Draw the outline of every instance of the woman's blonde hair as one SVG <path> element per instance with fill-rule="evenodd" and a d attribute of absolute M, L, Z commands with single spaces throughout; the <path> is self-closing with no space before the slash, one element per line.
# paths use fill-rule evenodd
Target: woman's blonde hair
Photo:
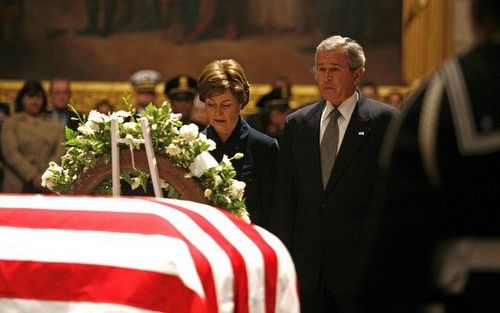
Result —
<path fill-rule="evenodd" d="M 208 98 L 229 92 L 237 99 L 242 108 L 249 102 L 249 83 L 245 75 L 243 67 L 236 61 L 232 59 L 224 59 L 222 60 L 216 60 L 208 64 L 203 70 L 198 82 L 199 92 L 199 98 L 203 103 Z"/>

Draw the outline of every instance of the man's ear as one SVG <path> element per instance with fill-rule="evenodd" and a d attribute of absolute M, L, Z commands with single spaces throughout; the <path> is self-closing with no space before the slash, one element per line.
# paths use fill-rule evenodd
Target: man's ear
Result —
<path fill-rule="evenodd" d="M 365 72 L 365 68 L 363 67 L 359 67 L 361 68 L 356 69 L 353 74 L 353 81 L 355 86 L 357 86 L 361 81 L 362 77 L 363 77 Z"/>

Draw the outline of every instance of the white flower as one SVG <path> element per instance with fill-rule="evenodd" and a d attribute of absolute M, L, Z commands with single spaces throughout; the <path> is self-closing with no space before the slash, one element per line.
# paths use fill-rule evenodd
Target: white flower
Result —
<path fill-rule="evenodd" d="M 140 185 L 141 181 L 139 177 L 135 177 L 131 179 L 131 189 L 133 190 L 137 189 Z"/>
<path fill-rule="evenodd" d="M 101 128 L 99 126 L 98 124 L 94 122 L 89 120 L 83 125 L 79 126 L 77 130 L 81 133 L 85 135 L 92 135 Z"/>
<path fill-rule="evenodd" d="M 221 162 L 222 163 L 228 166 L 231 166 L 232 164 L 227 155 L 224 154 Z"/>
<path fill-rule="evenodd" d="M 246 185 L 243 181 L 240 181 L 233 179 L 232 184 L 230 187 L 230 193 L 233 198 L 240 200 L 243 196 Z"/>
<path fill-rule="evenodd" d="M 156 130 L 158 125 L 155 123 L 151 125 L 151 129 L 154 130 Z"/>
<path fill-rule="evenodd" d="M 197 177 L 201 177 L 204 174 L 205 170 L 214 167 L 216 167 L 218 164 L 214 157 L 208 152 L 204 151 L 197 156 L 189 166 L 189 170 L 193 173 L 193 175 Z"/>
<path fill-rule="evenodd" d="M 198 126 L 192 123 L 191 124 L 185 125 L 182 126 L 179 131 L 180 131 L 180 135 L 183 140 L 188 143 L 192 142 L 193 140 L 197 138 L 199 131 Z"/>
<path fill-rule="evenodd" d="M 116 119 L 119 123 L 123 123 L 124 122 L 124 118 L 129 117 L 130 117 L 130 113 L 122 110 L 118 111 L 111 114 L 110 119 Z"/>
<path fill-rule="evenodd" d="M 127 134 L 124 139 L 124 143 L 128 145 L 129 145 L 133 144 L 135 140 L 132 134 Z"/>
<path fill-rule="evenodd" d="M 208 151 L 212 151 L 216 149 L 216 144 L 213 140 L 209 139 L 202 133 L 200 133 L 198 137 L 199 139 L 207 144 L 208 144 Z"/>
<path fill-rule="evenodd" d="M 233 158 L 235 159 L 239 159 L 243 158 L 244 154 L 240 152 L 239 152 L 235 154 Z"/>
<path fill-rule="evenodd" d="M 57 182 L 57 180 L 54 173 L 57 172 L 62 173 L 63 171 L 62 167 L 61 167 L 54 162 L 50 162 L 49 164 L 49 168 L 44 172 L 41 178 L 42 180 L 41 185 L 46 188 L 51 189 L 56 186 Z"/>
<path fill-rule="evenodd" d="M 207 140 L 208 146 L 209 146 L 207 150 L 210 151 L 212 151 L 216 149 L 216 145 L 215 141 L 214 141 L 210 139 Z"/>
<path fill-rule="evenodd" d="M 95 110 L 91 110 L 88 117 L 88 121 L 90 121 L 98 124 L 101 123 L 110 121 L 110 117 Z"/>
<path fill-rule="evenodd" d="M 207 188 L 206 190 L 205 188 L 204 195 L 206 198 L 210 198 L 213 192 L 212 191 L 212 190 Z"/>
<path fill-rule="evenodd" d="M 171 120 L 176 121 L 180 120 L 182 118 L 182 114 L 178 113 L 172 113 L 170 117 Z"/>
<path fill-rule="evenodd" d="M 123 128 L 127 131 L 132 131 L 138 128 L 138 124 L 134 122 L 127 122 L 123 123 Z"/>
<path fill-rule="evenodd" d="M 181 149 L 176 145 L 172 143 L 166 148 L 166 150 L 167 154 L 174 157 L 180 154 L 181 153 Z"/>

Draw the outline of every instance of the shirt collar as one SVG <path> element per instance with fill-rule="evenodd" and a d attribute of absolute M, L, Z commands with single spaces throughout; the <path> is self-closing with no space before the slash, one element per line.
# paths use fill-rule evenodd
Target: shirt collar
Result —
<path fill-rule="evenodd" d="M 352 115 L 353 112 L 357 102 L 359 100 L 359 96 L 357 90 L 355 90 L 352 95 L 339 105 L 337 109 L 338 109 L 344 119 L 349 120 Z M 333 105 L 328 101 L 327 100 L 325 107 L 322 118 L 322 122 L 323 122 L 329 117 L 329 113 L 334 109 Z"/>

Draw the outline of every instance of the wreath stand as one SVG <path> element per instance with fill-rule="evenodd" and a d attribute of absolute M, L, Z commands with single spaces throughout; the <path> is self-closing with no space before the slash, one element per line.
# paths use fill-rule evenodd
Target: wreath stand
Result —
<path fill-rule="evenodd" d="M 170 160 L 160 155 L 155 155 L 153 147 L 151 142 L 150 131 L 147 118 L 143 117 L 141 120 L 141 127 L 144 139 L 134 139 L 131 141 L 119 137 L 118 124 L 116 119 L 111 120 L 111 134 L 112 156 L 111 165 L 106 163 L 103 157 L 91 168 L 82 173 L 74 182 L 71 188 L 70 194 L 86 195 L 91 194 L 94 189 L 98 186 L 100 182 L 110 175 L 112 175 L 113 197 L 120 197 L 120 169 L 138 169 L 150 172 L 152 180 L 155 197 L 162 197 L 162 193 L 160 185 L 160 177 L 164 180 L 181 194 L 185 200 L 189 200 L 205 204 L 209 204 L 208 200 L 204 197 L 203 190 L 197 181 L 190 178 L 186 178 L 187 171 L 181 168 L 174 166 Z M 130 145 L 130 152 L 124 149 L 120 151 L 118 144 L 125 143 Z M 144 145 L 146 149 L 134 150 L 133 145 Z"/>

